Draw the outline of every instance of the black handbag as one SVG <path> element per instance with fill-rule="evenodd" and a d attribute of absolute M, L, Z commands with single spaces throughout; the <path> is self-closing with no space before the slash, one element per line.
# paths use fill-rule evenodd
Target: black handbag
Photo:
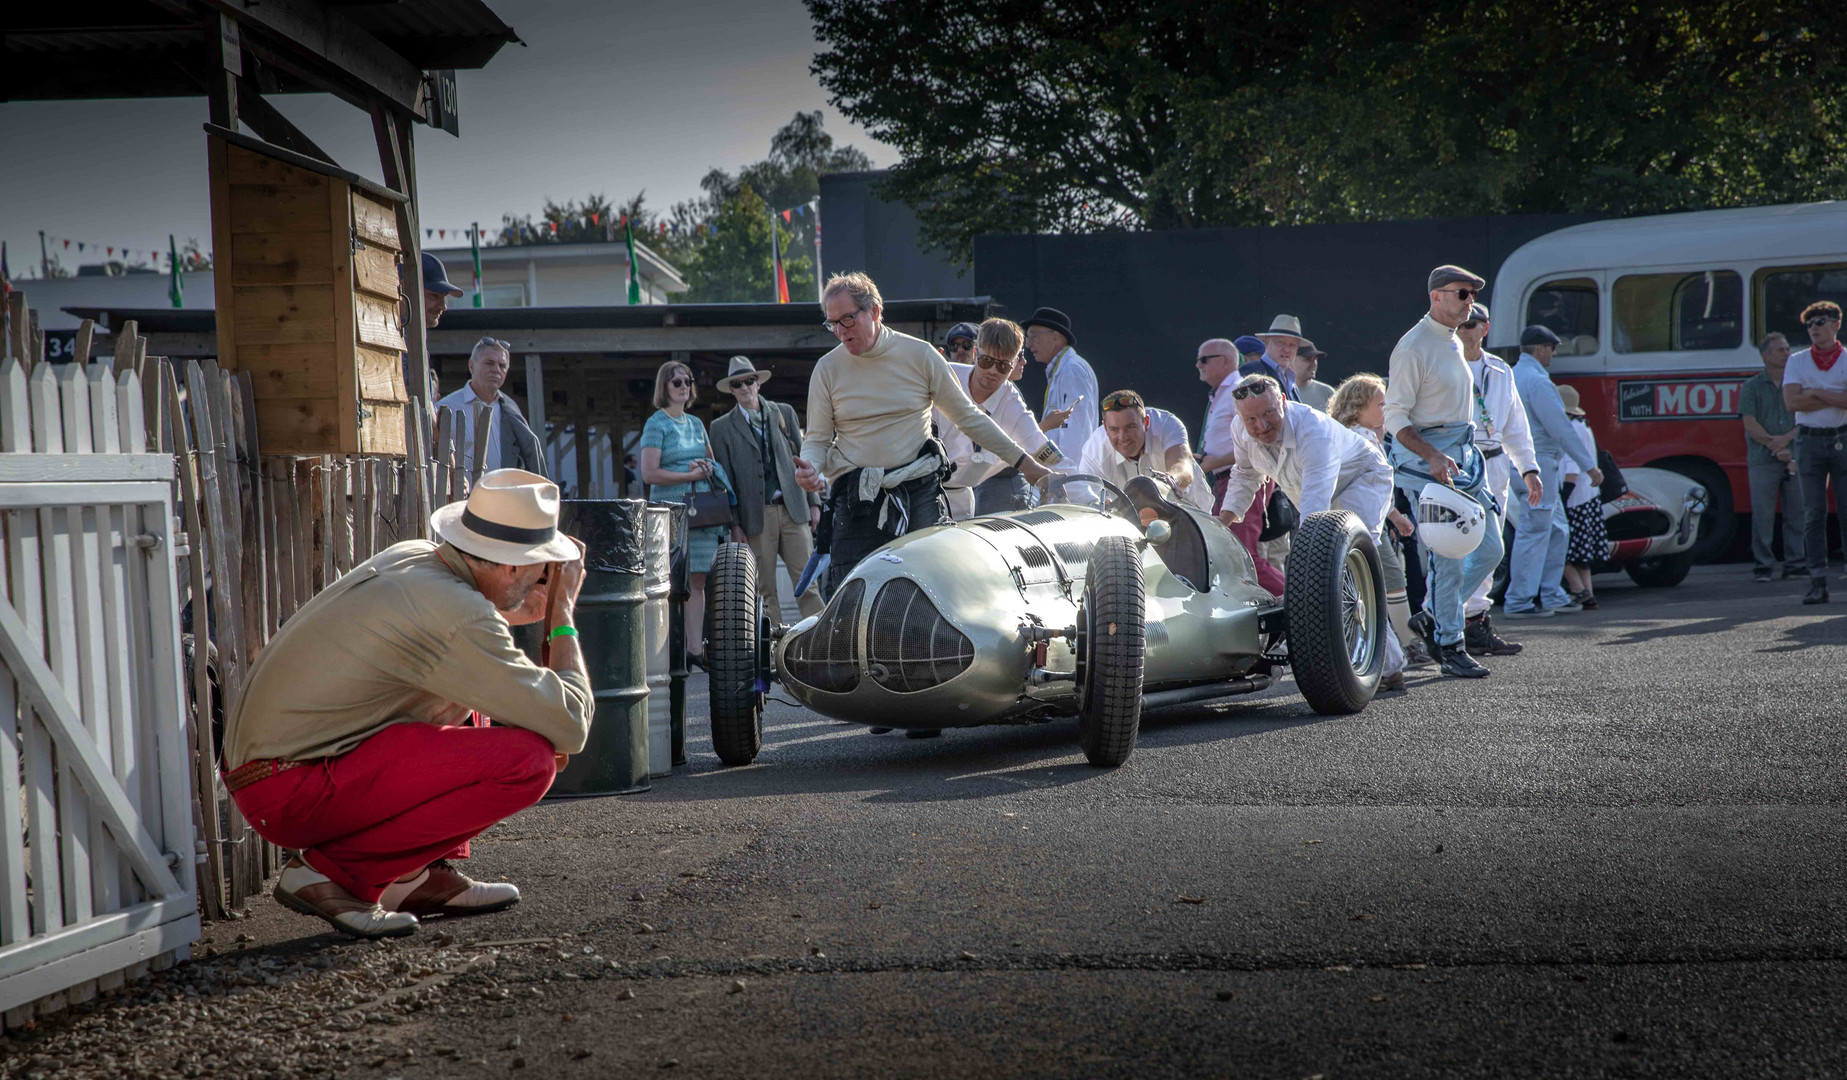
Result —
<path fill-rule="evenodd" d="M 712 481 L 702 481 L 710 490 L 702 492 L 694 490 L 685 499 L 687 510 L 687 528 L 695 529 L 733 525 L 736 520 L 728 493 L 723 488 L 714 475 Z"/>
<path fill-rule="evenodd" d="M 1258 538 L 1260 543 L 1272 541 L 1294 531 L 1298 526 L 1300 517 L 1298 508 L 1280 487 L 1275 488 L 1265 509 L 1263 526 Z"/>
<path fill-rule="evenodd" d="M 1609 451 L 1599 448 L 1597 455 L 1599 469 L 1603 474 L 1603 481 L 1599 489 L 1599 498 L 1602 503 L 1609 503 L 1618 500 L 1629 490 L 1624 478 L 1622 471 Z"/>

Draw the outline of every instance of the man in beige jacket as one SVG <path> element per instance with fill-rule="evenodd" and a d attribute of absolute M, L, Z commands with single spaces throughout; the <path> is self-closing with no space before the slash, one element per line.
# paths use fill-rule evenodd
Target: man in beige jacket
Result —
<path fill-rule="evenodd" d="M 225 726 L 223 764 L 226 787 L 259 836 L 296 851 L 274 890 L 279 903 L 361 938 L 414 933 L 420 917 L 475 914 L 504 909 L 520 899 L 515 885 L 472 881 L 447 861 L 467 857 L 470 838 L 544 796 L 565 756 L 584 747 L 593 711 L 592 691 L 576 639 L 572 613 L 584 572 L 581 543 L 558 533 L 558 488 L 537 474 L 507 468 L 485 474 L 466 502 L 443 506 L 430 520 L 437 542 L 406 540 L 362 563 L 291 616 L 255 662 L 245 691 Z M 515 645 L 508 627 L 548 619 L 549 668 L 537 666 Z"/>

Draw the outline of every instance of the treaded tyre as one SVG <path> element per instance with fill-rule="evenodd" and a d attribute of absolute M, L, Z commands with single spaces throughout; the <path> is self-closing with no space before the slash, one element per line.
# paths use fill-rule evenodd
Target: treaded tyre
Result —
<path fill-rule="evenodd" d="M 749 765 L 761 748 L 761 719 L 764 695 L 759 688 L 760 670 L 761 600 L 757 591 L 755 559 L 747 545 L 730 542 L 720 544 L 708 575 L 710 638 L 707 647 L 712 742 L 717 755 L 725 766 Z"/>
<path fill-rule="evenodd" d="M 1375 543 L 1358 518 L 1348 511 L 1325 511 L 1308 515 L 1298 527 L 1286 565 L 1285 591 L 1291 664 L 1300 693 L 1317 714 L 1325 715 L 1350 714 L 1362 710 L 1374 695 L 1381 675 L 1384 657 L 1384 634 L 1390 632 L 1385 608 L 1382 573 Z"/>
<path fill-rule="evenodd" d="M 1625 571 L 1636 585 L 1644 587 L 1672 587 L 1681 583 L 1687 576 L 1695 562 L 1695 553 L 1690 550 L 1679 554 L 1634 560 L 1625 565 Z"/>
<path fill-rule="evenodd" d="M 1079 619 L 1078 676 L 1080 743 L 1089 762 L 1100 767 L 1117 767 L 1126 761 L 1134 748 L 1140 722 L 1144 673 L 1145 595 L 1139 547 L 1133 538 L 1110 535 L 1098 541 L 1090 556 Z"/>

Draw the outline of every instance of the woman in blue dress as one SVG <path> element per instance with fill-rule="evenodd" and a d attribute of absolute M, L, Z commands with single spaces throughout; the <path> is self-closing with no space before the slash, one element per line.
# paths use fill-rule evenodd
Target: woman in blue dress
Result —
<path fill-rule="evenodd" d="M 672 360 L 658 368 L 652 401 L 658 410 L 647 419 L 639 444 L 640 478 L 649 485 L 649 500 L 656 502 L 684 502 L 693 491 L 733 490 L 728 476 L 713 458 L 703 422 L 686 412 L 697 396 L 691 369 L 685 364 Z M 726 532 L 723 526 L 692 530 L 689 537 L 690 596 L 685 606 L 686 634 L 690 659 L 703 667 L 703 628 L 707 571 Z"/>

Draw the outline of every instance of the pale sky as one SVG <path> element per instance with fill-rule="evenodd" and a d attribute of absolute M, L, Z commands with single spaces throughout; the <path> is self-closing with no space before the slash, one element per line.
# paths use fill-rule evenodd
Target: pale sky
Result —
<path fill-rule="evenodd" d="M 591 0 L 488 0 L 528 45 L 506 45 L 484 70 L 458 72 L 462 138 L 420 125 L 416 134 L 423 225 L 457 230 L 476 220 L 489 232 L 507 212 L 536 215 L 546 197 L 562 202 L 598 192 L 618 203 L 643 188 L 656 208 L 698 194 L 697 181 L 712 166 L 733 169 L 766 156 L 770 135 L 798 111 L 824 109 L 828 132 L 868 153 L 879 168 L 895 163 L 895 154 L 844 121 L 807 68 L 817 45 L 800 0 L 687 0 L 672 4 L 613 4 Z M 79 258 L 75 241 L 164 253 L 169 233 L 210 246 L 205 140 L 206 102 L 202 98 L 0 103 L 0 147 L 6 147 L 6 167 L 0 170 L 0 231 L 16 278 L 39 264 L 38 230 L 73 244 L 52 246 L 67 267 L 94 260 L 88 250 Z M 269 99 L 342 165 L 376 180 L 381 176 L 369 123 L 358 109 L 325 95 L 279 95 Z"/>

